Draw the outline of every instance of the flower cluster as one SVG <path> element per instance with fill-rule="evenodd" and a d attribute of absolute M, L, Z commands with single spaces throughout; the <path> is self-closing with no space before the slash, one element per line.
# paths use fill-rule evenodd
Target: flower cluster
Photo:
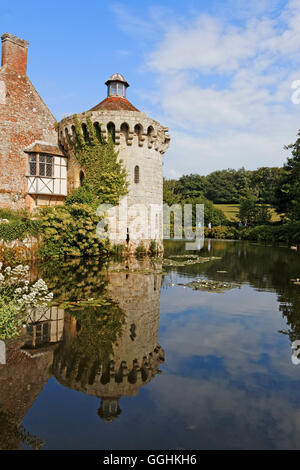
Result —
<path fill-rule="evenodd" d="M 20 265 L 14 268 L 8 267 L 4 268 L 0 261 L 0 330 L 8 327 L 8 322 L 11 322 L 11 328 L 7 328 L 11 331 L 16 331 L 15 325 L 20 323 L 20 321 L 25 322 L 29 315 L 34 312 L 40 313 L 46 310 L 53 298 L 53 294 L 49 292 L 47 285 L 41 278 L 34 283 L 30 283 L 29 278 L 29 266 Z M 0 331 L 0 338 L 3 337 L 3 332 Z M 3 319 L 6 311 L 7 319 Z"/>

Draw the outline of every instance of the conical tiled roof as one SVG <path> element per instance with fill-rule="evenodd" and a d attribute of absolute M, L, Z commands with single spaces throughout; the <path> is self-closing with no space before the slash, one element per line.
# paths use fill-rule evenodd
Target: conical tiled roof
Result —
<path fill-rule="evenodd" d="M 140 111 L 136 108 L 125 98 L 114 96 L 113 97 L 109 97 L 105 99 L 97 105 L 89 110 L 90 111 L 104 110 L 113 111 L 117 111 L 121 110 L 128 111 L 134 111 L 138 112 Z"/>

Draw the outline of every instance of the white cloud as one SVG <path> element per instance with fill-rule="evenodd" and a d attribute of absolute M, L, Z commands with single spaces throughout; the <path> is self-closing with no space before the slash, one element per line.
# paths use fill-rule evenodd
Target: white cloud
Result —
<path fill-rule="evenodd" d="M 144 59 L 141 69 L 155 75 L 152 89 L 140 90 L 140 95 L 151 109 L 150 114 L 170 128 L 171 146 L 164 159 L 164 171 L 166 176 L 173 177 L 194 172 L 206 174 L 217 169 L 246 167 L 252 169 L 262 166 L 280 166 L 286 161 L 287 154 L 282 147 L 294 141 L 300 124 L 299 107 L 291 102 L 292 92 L 291 85 L 294 80 L 300 80 L 300 0 L 285 1 L 284 6 L 282 0 L 255 0 L 250 3 L 245 0 L 230 0 L 225 4 L 219 4 L 212 9 L 215 14 L 187 9 L 179 15 L 175 8 L 169 11 L 153 8 L 143 14 L 115 7 L 120 27 L 143 43 Z"/>
<path fill-rule="evenodd" d="M 266 1 L 261 10 L 263 17 L 249 15 L 241 27 L 226 19 L 200 14 L 187 24 L 182 25 L 182 21 L 174 22 L 165 30 L 163 39 L 148 56 L 148 69 L 156 73 L 161 106 L 160 120 L 171 128 L 171 147 L 165 158 L 165 174 L 169 176 L 194 172 L 207 173 L 214 170 L 229 167 L 238 168 L 242 166 L 251 169 L 261 166 L 282 165 L 288 155 L 283 150 L 284 145 L 294 141 L 300 123 L 299 108 L 291 103 L 291 82 L 300 78 L 300 57 L 298 52 L 300 40 L 300 3 L 292 0 L 275 16 L 267 17 L 266 10 L 272 11 L 270 2 Z M 236 2 L 242 7 L 243 2 Z"/>

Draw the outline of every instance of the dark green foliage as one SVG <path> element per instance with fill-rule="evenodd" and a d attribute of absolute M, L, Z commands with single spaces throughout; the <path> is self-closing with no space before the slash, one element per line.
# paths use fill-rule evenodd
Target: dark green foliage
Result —
<path fill-rule="evenodd" d="M 248 183 L 249 172 L 242 168 L 243 169 L 237 170 L 230 169 L 217 171 L 213 172 L 205 178 L 204 194 L 207 198 L 215 203 L 236 203 L 239 199 L 242 191 L 247 187 Z"/>
<path fill-rule="evenodd" d="M 293 244 L 298 245 L 300 244 L 300 222 L 295 222 L 297 223 L 260 225 L 255 227 L 243 228 L 245 227 L 239 229 L 235 227 L 225 226 L 216 226 L 209 230 L 206 226 L 204 232 L 206 238 L 229 239 L 244 240 L 248 240 L 260 242 L 277 243 Z"/>
<path fill-rule="evenodd" d="M 231 204 L 238 203 L 241 196 L 244 195 L 251 187 L 251 192 L 257 197 L 259 203 L 273 204 L 275 200 L 275 193 L 278 183 L 283 172 L 282 168 L 273 167 L 275 168 L 261 167 L 254 171 L 245 170 L 244 168 L 237 170 L 231 169 L 227 169 L 215 171 L 206 176 L 196 174 L 184 175 L 178 180 L 164 180 L 164 202 L 170 205 L 179 201 L 175 196 L 181 200 L 187 198 L 196 198 L 202 195 L 213 202 L 221 204 Z"/>
<path fill-rule="evenodd" d="M 292 156 L 287 159 L 287 162 L 284 166 L 282 175 L 278 183 L 276 193 L 276 201 L 275 206 L 278 213 L 285 213 L 291 221 L 296 221 L 300 220 L 300 130 L 296 142 L 285 147 L 286 150 L 291 150 Z"/>
<path fill-rule="evenodd" d="M 274 204 L 276 199 L 275 194 L 278 183 L 284 171 L 283 168 L 271 167 L 262 167 L 250 172 L 250 181 L 248 185 L 253 193 L 257 196 L 258 202 L 268 204 Z"/>
<path fill-rule="evenodd" d="M 13 220 L 9 223 L 0 223 L 0 239 L 4 240 L 9 242 L 17 239 L 21 240 L 29 236 L 33 236 L 38 237 L 41 227 L 40 220 L 32 220 L 28 219 L 23 221 L 19 219 Z"/>
<path fill-rule="evenodd" d="M 10 221 L 25 221 L 30 219 L 31 215 L 29 211 L 25 209 L 17 210 L 0 208 L 0 219 L 6 219 Z"/>
<path fill-rule="evenodd" d="M 92 205 L 94 201 L 94 197 L 92 193 L 86 184 L 83 184 L 83 185 L 75 190 L 69 195 L 67 197 L 65 201 L 65 204 L 69 205 L 76 204 L 85 204 Z"/>
<path fill-rule="evenodd" d="M 157 255 L 158 251 L 158 247 L 156 242 L 154 241 L 156 240 L 152 240 L 150 243 L 149 249 L 149 253 L 152 257 L 153 256 Z"/>
<path fill-rule="evenodd" d="M 144 245 L 142 244 L 144 243 L 140 243 L 140 244 L 136 249 L 136 255 L 137 257 L 146 255 L 147 251 Z"/>
<path fill-rule="evenodd" d="M 111 254 L 117 256 L 115 257 L 121 256 L 123 255 L 125 247 L 121 244 L 116 244 L 112 246 L 111 250 Z"/>
<path fill-rule="evenodd" d="M 171 206 L 174 204 L 180 203 L 181 195 L 176 193 L 175 192 L 176 185 L 178 184 L 178 181 L 174 180 L 168 180 L 164 179 L 163 182 L 163 202 L 168 205 Z"/>
<path fill-rule="evenodd" d="M 271 214 L 268 208 L 264 205 L 259 205 L 257 197 L 254 196 L 249 193 L 248 192 L 247 196 L 241 198 L 240 202 L 239 213 L 239 217 L 242 223 L 250 227 L 253 226 L 262 225 L 270 222 L 271 218 Z"/>
<path fill-rule="evenodd" d="M 204 232 L 205 238 L 224 239 L 239 239 L 240 233 L 239 235 L 239 231 L 235 228 L 233 227 L 223 226 L 214 226 L 210 229 L 209 230 L 206 226 Z"/>
<path fill-rule="evenodd" d="M 174 193 L 180 196 L 181 199 L 189 198 L 196 198 L 202 196 L 204 192 L 205 186 L 205 177 L 195 174 L 188 175 L 184 175 L 178 180 L 174 186 Z"/>
<path fill-rule="evenodd" d="M 241 238 L 245 240 L 261 241 L 274 243 L 278 242 L 282 242 L 295 245 L 300 244 L 300 222 L 296 222 L 294 223 L 290 223 L 279 225 L 265 225 L 247 229 L 241 231 Z"/>

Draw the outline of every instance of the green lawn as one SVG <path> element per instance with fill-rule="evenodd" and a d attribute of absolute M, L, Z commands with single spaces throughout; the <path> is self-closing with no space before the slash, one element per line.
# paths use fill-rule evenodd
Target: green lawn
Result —
<path fill-rule="evenodd" d="M 214 204 L 215 207 L 222 210 L 224 213 L 227 219 L 231 220 L 235 220 L 238 214 L 239 208 L 239 204 Z"/>
<path fill-rule="evenodd" d="M 235 221 L 238 216 L 239 208 L 239 204 L 214 204 L 215 207 L 222 210 L 227 218 L 230 220 Z M 280 219 L 279 215 L 277 214 L 273 208 L 270 208 L 272 216 L 272 222 L 279 221 Z"/>

